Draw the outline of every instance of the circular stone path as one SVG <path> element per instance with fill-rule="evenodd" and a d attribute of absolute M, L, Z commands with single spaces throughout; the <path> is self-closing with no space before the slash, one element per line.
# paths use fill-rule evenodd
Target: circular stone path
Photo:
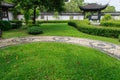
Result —
<path fill-rule="evenodd" d="M 116 58 L 120 60 L 120 45 L 112 44 L 113 43 L 108 43 L 101 41 L 88 39 L 80 38 L 69 37 L 55 36 L 34 36 L 36 37 L 31 37 L 17 38 L 4 39 L 0 40 L 0 48 L 1 48 L 11 45 L 26 43 L 35 42 L 62 42 L 67 43 L 76 44 L 89 47 L 97 49 L 106 53 L 111 56 Z"/>

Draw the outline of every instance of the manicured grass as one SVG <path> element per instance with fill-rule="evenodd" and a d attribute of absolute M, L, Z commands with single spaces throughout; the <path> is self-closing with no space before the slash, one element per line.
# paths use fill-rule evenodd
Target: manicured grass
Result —
<path fill-rule="evenodd" d="M 120 41 L 119 43 L 118 39 L 110 38 L 103 37 L 91 35 L 80 32 L 76 29 L 75 28 L 70 26 L 65 23 L 59 23 L 61 24 L 56 23 L 53 23 L 49 24 L 42 24 L 41 27 L 42 31 L 45 33 L 40 35 L 41 36 L 70 36 L 74 37 L 87 38 L 91 39 L 100 40 L 108 42 L 111 42 L 116 44 L 120 44 Z M 13 30 L 5 32 L 4 31 L 3 38 L 5 38 L 18 37 L 31 36 L 33 36 L 26 33 L 28 32 L 24 29 L 25 30 L 20 29 L 22 30 L 17 29 L 19 30 Z"/>
<path fill-rule="evenodd" d="M 12 29 L 14 30 L 4 31 L 3 34 L 3 38 L 7 38 L 20 37 L 31 36 L 27 33 L 26 29 Z"/>
<path fill-rule="evenodd" d="M 33 43 L 29 44 L 23 44 L 18 46 L 14 46 L 6 48 L 0 50 L 0 80 L 119 80 L 120 78 L 120 62 L 117 60 L 103 53 L 93 49 L 75 45 L 71 44 L 57 43 Z"/>

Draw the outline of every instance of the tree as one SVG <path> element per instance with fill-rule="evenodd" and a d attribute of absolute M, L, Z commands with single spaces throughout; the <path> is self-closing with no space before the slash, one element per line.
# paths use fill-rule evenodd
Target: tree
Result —
<path fill-rule="evenodd" d="M 102 17 L 102 21 L 107 21 L 112 20 L 112 18 L 111 14 L 105 14 L 103 18 Z"/>
<path fill-rule="evenodd" d="M 0 26 L 0 37 L 2 37 L 2 30 Z M 1 3 L 1 2 L 4 0 L 0 0 L 0 5 Z M 0 16 L 0 18 L 1 18 L 1 17 Z"/>
<path fill-rule="evenodd" d="M 12 0 L 17 6 L 19 4 L 24 11 L 27 11 L 31 9 L 33 10 L 33 22 L 35 25 L 36 21 L 36 10 L 39 6 L 40 10 L 42 6 L 43 7 L 48 11 L 56 11 L 60 12 L 63 11 L 64 0 L 56 0 L 58 1 L 54 0 Z"/>
<path fill-rule="evenodd" d="M 80 12 L 79 6 L 80 4 L 81 6 L 84 0 L 71 0 L 71 1 L 66 3 L 65 6 L 65 12 Z M 78 4 L 79 4 L 79 5 L 78 5 Z"/>
<path fill-rule="evenodd" d="M 115 12 L 116 11 L 114 6 L 109 6 L 104 10 L 102 11 L 106 12 Z"/>
<path fill-rule="evenodd" d="M 54 16 L 53 17 L 57 19 L 59 19 L 59 14 L 56 10 L 54 13 Z"/>

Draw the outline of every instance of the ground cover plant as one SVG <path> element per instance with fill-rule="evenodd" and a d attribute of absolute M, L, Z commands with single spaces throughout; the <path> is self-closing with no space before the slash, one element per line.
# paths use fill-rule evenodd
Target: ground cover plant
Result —
<path fill-rule="evenodd" d="M 9 47 L 5 48 L 0 50 L 0 74 L 0 80 L 102 80 L 119 80 L 120 78 L 120 62 L 117 60 L 103 53 L 93 49 L 85 47 L 75 45 L 71 44 L 57 43 L 46 43 L 42 42 L 44 43 L 35 43 L 25 44 Z"/>
<path fill-rule="evenodd" d="M 86 38 L 100 40 L 108 42 L 113 42 L 111 43 L 119 44 L 119 43 L 118 39 L 114 38 L 110 38 L 98 36 L 91 35 L 84 33 L 83 33 L 79 31 L 75 28 L 71 26 L 70 26 L 66 23 L 48 23 L 50 24 L 46 23 L 48 24 L 41 24 L 40 29 L 41 27 L 41 29 L 44 33 L 36 36 L 68 36 L 75 37 Z M 3 34 L 3 38 L 7 38 L 20 37 L 31 36 L 33 35 L 29 35 L 27 32 L 26 27 L 25 29 L 23 28 L 19 28 L 21 29 L 16 29 L 8 31 L 5 31 Z"/>

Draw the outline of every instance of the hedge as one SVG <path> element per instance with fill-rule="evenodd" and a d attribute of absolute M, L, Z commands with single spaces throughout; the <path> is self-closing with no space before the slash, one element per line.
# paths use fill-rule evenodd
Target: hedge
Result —
<path fill-rule="evenodd" d="M 12 26 L 9 21 L 0 21 L 0 29 L 4 31 L 6 31 L 12 29 Z"/>
<path fill-rule="evenodd" d="M 101 26 L 112 27 L 119 27 L 120 29 L 120 21 L 101 21 Z"/>
<path fill-rule="evenodd" d="M 36 24 L 49 23 L 67 23 L 71 20 L 47 20 L 49 21 L 42 20 L 38 20 L 37 19 Z M 30 24 L 33 24 L 33 21 L 31 20 L 30 19 L 28 23 Z M 25 23 L 25 21 L 22 22 Z"/>
<path fill-rule="evenodd" d="M 71 21 L 67 23 L 70 25 L 76 27 L 79 31 L 90 34 L 94 35 L 103 36 L 107 37 L 118 38 L 118 37 L 120 33 L 120 29 L 118 28 L 104 27 L 96 26 L 90 25 L 84 21 Z"/>

